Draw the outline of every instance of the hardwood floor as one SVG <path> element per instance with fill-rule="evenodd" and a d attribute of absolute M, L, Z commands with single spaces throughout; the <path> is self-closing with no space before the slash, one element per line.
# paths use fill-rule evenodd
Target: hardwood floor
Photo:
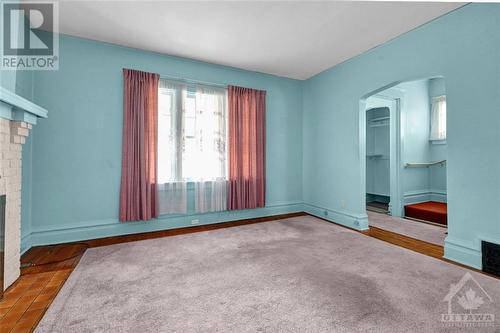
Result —
<path fill-rule="evenodd" d="M 443 246 L 441 246 L 423 241 L 389 231 L 375 227 L 370 226 L 369 230 L 360 232 L 368 236 L 376 238 L 387 242 L 396 245 L 430 256 L 435 258 L 442 259 L 444 252 Z"/>
<path fill-rule="evenodd" d="M 276 216 L 184 228 L 139 234 L 103 238 L 99 239 L 56 245 L 35 247 L 26 252 L 21 259 L 21 263 L 28 266 L 22 269 L 20 278 L 5 292 L 4 297 L 0 302 L 0 333 L 32 332 L 55 297 L 83 255 L 87 248 L 141 240 L 199 232 L 256 223 L 268 222 L 291 217 L 307 215 L 306 213 L 294 213 Z M 363 234 L 426 255 L 443 260 L 443 247 L 374 227 L 366 231 L 358 231 Z"/>
<path fill-rule="evenodd" d="M 89 246 L 85 243 L 76 242 L 76 243 L 61 244 L 57 245 L 36 247 L 32 248 L 23 255 L 21 259 L 21 274 L 23 275 L 53 271 L 57 271 L 74 268 L 77 264 L 85 251 Z"/>
<path fill-rule="evenodd" d="M 32 332 L 72 271 L 72 268 L 33 274 L 23 275 L 5 292 L 4 297 L 0 302 L 0 332 L 5 333 L 9 332 L 16 333 Z"/>

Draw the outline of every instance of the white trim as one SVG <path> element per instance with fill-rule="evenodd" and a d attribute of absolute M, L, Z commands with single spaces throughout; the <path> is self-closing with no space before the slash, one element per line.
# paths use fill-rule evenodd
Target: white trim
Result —
<path fill-rule="evenodd" d="M 352 229 L 364 231 L 369 229 L 368 222 L 368 218 L 367 214 L 356 214 L 351 212 L 345 211 L 334 210 L 310 204 L 304 203 L 304 211 L 309 214 L 338 224 L 343 225 Z"/>
<path fill-rule="evenodd" d="M 474 246 L 473 242 L 470 242 L 451 237 L 452 236 L 448 235 L 445 240 L 444 253 L 444 258 L 478 269 L 482 269 L 482 257 L 481 250 L 477 250 Z"/>
<path fill-rule="evenodd" d="M 411 204 L 428 201 L 447 202 L 447 194 L 446 190 L 432 189 L 424 189 L 418 190 L 408 191 L 404 192 L 403 201 L 404 205 Z"/>

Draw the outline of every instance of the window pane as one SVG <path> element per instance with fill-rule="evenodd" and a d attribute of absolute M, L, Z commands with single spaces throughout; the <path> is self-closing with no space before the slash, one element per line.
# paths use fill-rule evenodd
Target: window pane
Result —
<path fill-rule="evenodd" d="M 183 160 L 182 167 L 182 175 L 184 180 L 193 180 L 198 178 L 196 173 L 198 169 L 204 167 L 200 164 L 197 164 L 196 143 L 195 138 L 185 138 L 184 145 L 184 151 L 182 159 Z"/>
<path fill-rule="evenodd" d="M 188 86 L 180 84 L 171 89 L 162 89 L 168 86 L 168 81 L 160 80 L 159 109 L 159 142 L 158 173 L 160 182 L 167 182 L 175 180 L 194 181 L 202 179 L 207 180 L 226 178 L 226 90 L 214 87 L 200 86 Z M 177 103 L 183 105 L 178 110 Z"/>
<path fill-rule="evenodd" d="M 446 140 L 446 97 L 444 96 L 432 97 L 431 113 L 431 117 L 430 122 L 431 120 L 430 133 L 430 140 Z"/>
<path fill-rule="evenodd" d="M 165 183 L 172 179 L 173 179 L 172 170 L 169 164 L 171 153 L 172 155 L 172 112 L 173 92 L 165 89 L 160 89 L 158 96 L 158 165 L 162 167 L 158 167 L 158 180 L 160 184 Z"/>
<path fill-rule="evenodd" d="M 446 139 L 446 100 L 442 100 L 441 102 L 440 100 L 439 115 L 439 128 L 440 136 L 442 139 Z"/>
<path fill-rule="evenodd" d="M 186 96 L 184 108 L 185 110 L 184 116 L 187 117 L 195 117 L 196 107 L 196 95 L 193 95 L 191 94 Z"/>

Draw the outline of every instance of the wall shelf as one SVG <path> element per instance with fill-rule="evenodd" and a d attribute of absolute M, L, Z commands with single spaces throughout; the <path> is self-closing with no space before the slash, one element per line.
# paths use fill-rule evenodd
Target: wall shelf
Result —
<path fill-rule="evenodd" d="M 372 128 L 377 127 L 382 127 L 389 126 L 390 124 L 390 117 L 388 116 L 385 116 L 381 117 L 377 117 L 369 120 L 368 125 L 368 126 Z"/>
<path fill-rule="evenodd" d="M 368 154 L 365 156 L 369 159 L 375 159 L 388 160 L 389 158 L 389 156 L 388 155 L 380 154 Z"/>
<path fill-rule="evenodd" d="M 370 128 L 381 127 L 385 127 L 389 126 L 389 123 L 380 123 L 376 124 L 370 124 L 369 126 Z"/>
<path fill-rule="evenodd" d="M 370 122 L 378 122 L 383 121 L 387 121 L 391 118 L 388 116 L 382 116 L 384 117 L 379 117 L 370 119 Z"/>

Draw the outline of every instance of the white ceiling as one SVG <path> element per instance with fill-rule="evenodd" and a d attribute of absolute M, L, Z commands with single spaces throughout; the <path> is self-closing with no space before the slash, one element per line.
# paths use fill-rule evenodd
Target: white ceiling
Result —
<path fill-rule="evenodd" d="M 167 54 L 297 79 L 305 79 L 387 41 L 463 5 L 459 3 L 405 2 L 296 2 L 265 2 L 228 2 L 121 1 L 69 1 L 60 3 L 60 32 L 67 34 Z"/>

